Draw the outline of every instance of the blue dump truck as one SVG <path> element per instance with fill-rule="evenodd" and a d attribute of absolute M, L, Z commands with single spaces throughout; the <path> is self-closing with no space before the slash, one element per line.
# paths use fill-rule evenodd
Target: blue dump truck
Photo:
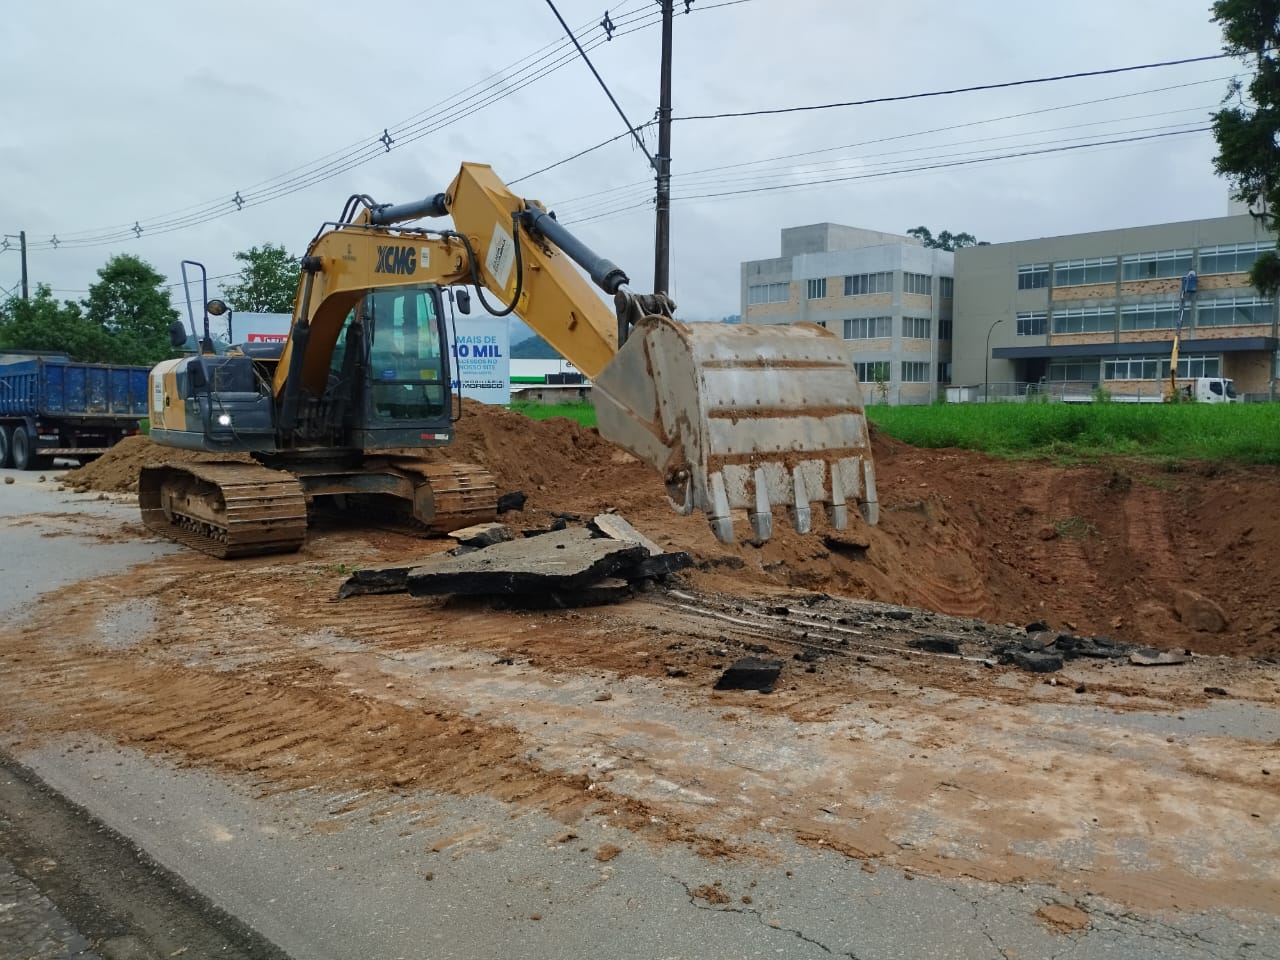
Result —
<path fill-rule="evenodd" d="M 0 353 L 0 467 L 29 470 L 50 468 L 55 457 L 75 458 L 83 463 L 96 458 L 125 437 L 140 433 L 140 418 L 147 416 L 148 367 L 81 363 L 59 354 Z"/>

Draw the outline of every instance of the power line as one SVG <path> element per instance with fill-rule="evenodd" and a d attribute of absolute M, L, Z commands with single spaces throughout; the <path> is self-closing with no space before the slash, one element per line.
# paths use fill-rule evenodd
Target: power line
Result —
<path fill-rule="evenodd" d="M 865 146 L 924 135 L 938 131 L 928 130 L 913 134 L 905 134 L 875 139 L 824 150 L 707 168 L 675 176 L 680 185 L 685 188 L 702 185 L 697 181 L 706 181 L 712 174 L 718 184 L 747 183 L 789 174 L 801 174 L 791 167 L 761 169 L 762 164 L 848 147 Z M 878 161 L 898 155 L 978 143 L 989 143 L 994 140 L 1017 138 L 1084 128 L 1095 127 L 1210 109 L 1197 107 L 1092 121 L 1083 123 L 952 142 L 944 145 L 919 145 L 901 150 L 878 153 L 869 158 L 857 156 L 838 157 L 807 166 L 827 166 Z M 617 188 L 597 192 L 554 204 L 561 216 L 578 217 L 592 213 L 603 206 L 612 206 L 627 198 L 637 199 L 642 191 L 647 191 L 647 183 L 641 181 Z M 735 174 L 725 175 L 724 171 L 753 167 L 757 169 Z M 975 121 L 947 129 L 985 124 L 994 121 Z M 1145 132 L 1130 130 L 1125 133 Z M 1037 144 L 1032 143 L 1019 146 L 1032 146 Z"/>
<path fill-rule="evenodd" d="M 741 198 L 747 195 L 784 190 L 813 188 L 839 182 L 896 178 L 946 169 L 979 165 L 984 163 L 1034 158 L 1053 154 L 1119 146 L 1171 137 L 1207 132 L 1210 126 L 1191 129 L 1109 139 L 1035 150 L 1021 150 L 973 158 L 932 162 L 908 162 L 889 169 L 845 176 L 713 192 L 677 196 L 672 199 L 681 202 L 693 202 Z M 580 224 L 612 218 L 652 204 L 651 199 L 602 210 L 591 215 L 564 219 L 565 224 Z"/>
<path fill-rule="evenodd" d="M 888 96 L 861 100 L 777 108 L 685 116 L 672 119 L 681 121 L 700 120 L 710 120 L 803 112 L 906 101 L 1038 84 L 1116 74 L 1224 59 L 1234 55 L 1224 53 L 1211 55 L 1052 76 L 978 85 L 903 95 Z"/>
<path fill-rule="evenodd" d="M 952 167 L 970 165 L 997 160 L 1036 156 L 1081 150 L 1086 148 L 1139 142 L 1210 131 L 1211 127 L 1204 126 L 1191 129 L 1119 138 L 1088 143 L 1062 146 L 969 159 L 922 165 L 892 172 L 899 173 L 921 172 Z M 865 179 L 871 179 L 884 174 L 870 173 L 826 178 L 795 184 L 783 184 L 685 196 L 682 200 L 722 197 L 814 186 Z"/>
<path fill-rule="evenodd" d="M 516 179 L 508 181 L 508 186 L 512 186 L 579 158 L 620 140 L 631 136 L 634 131 L 628 131 L 609 138 L 570 156 L 562 159 Z M 652 125 L 654 121 L 650 121 L 635 129 L 642 130 Z M 737 0 L 737 2 L 745 2 L 745 0 Z"/>
<path fill-rule="evenodd" d="M 1160 87 L 1044 108 L 980 120 L 972 121 L 903 134 L 755 160 L 704 168 L 682 175 L 687 176 L 697 173 L 755 165 L 761 163 L 802 157 L 872 144 L 892 141 L 1021 118 L 1085 106 L 1090 106 L 1133 97 L 1219 82 L 1232 79 L 1228 76 Z M 605 147 L 628 135 L 619 134 L 510 182 L 514 184 L 531 178 Z M 643 185 L 649 181 L 636 181 L 632 183 L 561 201 L 554 205 L 559 207 L 589 197 L 616 192 L 627 187 Z"/>
<path fill-rule="evenodd" d="M 501 71 L 480 82 L 441 102 L 446 108 L 427 116 L 431 108 L 384 130 L 384 138 L 359 141 L 353 149 L 345 148 L 237 193 L 230 199 L 223 197 L 129 225 L 78 231 L 32 245 L 41 248 L 100 246 L 145 235 L 153 236 L 198 225 L 293 193 L 351 170 L 397 147 L 405 146 L 511 95 L 574 60 L 572 51 L 548 63 L 540 54 L 550 47 L 554 53 L 569 46 L 562 40 L 516 62 L 513 67 L 529 61 L 535 61 L 517 72 L 518 82 L 512 83 L 507 71 Z M 615 25 L 631 24 L 631 29 L 614 31 L 613 37 L 623 36 L 655 24 L 661 17 L 654 11 L 642 11 L 614 20 Z M 586 49 L 593 49 L 611 38 L 596 35 Z M 459 99 L 464 93 L 484 84 L 479 93 Z M 598 25 L 592 24 L 579 32 L 593 32 Z"/>
<path fill-rule="evenodd" d="M 546 0 L 549 7 L 567 34 L 583 60 L 612 104 L 635 141 L 648 160 L 651 167 L 656 168 L 656 163 L 646 147 L 635 126 L 629 121 L 620 105 L 597 70 L 590 60 L 577 38 L 567 24 L 556 7 L 553 0 Z"/>

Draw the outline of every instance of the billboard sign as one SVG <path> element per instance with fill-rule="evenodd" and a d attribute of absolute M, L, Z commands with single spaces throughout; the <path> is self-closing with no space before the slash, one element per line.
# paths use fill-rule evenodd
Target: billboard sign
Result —
<path fill-rule="evenodd" d="M 508 318 L 480 317 L 462 320 L 456 324 L 456 342 L 454 328 L 449 330 L 453 377 L 452 389 L 456 391 L 461 384 L 462 395 L 484 403 L 505 405 L 511 402 L 510 352 L 510 326 Z"/>

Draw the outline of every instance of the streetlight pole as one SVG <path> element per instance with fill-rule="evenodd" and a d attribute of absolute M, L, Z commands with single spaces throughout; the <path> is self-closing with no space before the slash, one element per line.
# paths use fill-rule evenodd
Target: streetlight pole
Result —
<path fill-rule="evenodd" d="M 986 350 L 984 356 L 984 403 L 989 403 L 989 375 L 990 343 L 991 337 L 994 327 L 1008 318 L 1002 317 L 994 321 L 991 325 L 988 332 L 986 340 Z"/>

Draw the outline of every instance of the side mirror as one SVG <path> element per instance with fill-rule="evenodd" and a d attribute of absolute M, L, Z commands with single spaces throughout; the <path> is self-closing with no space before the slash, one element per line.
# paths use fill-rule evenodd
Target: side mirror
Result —
<path fill-rule="evenodd" d="M 168 329 L 169 338 L 171 345 L 174 349 L 180 349 L 186 346 L 188 338 L 188 334 L 185 325 L 179 320 L 174 320 L 170 325 Z"/>
<path fill-rule="evenodd" d="M 218 317 L 223 315 L 228 312 L 228 306 L 222 299 L 210 299 L 206 305 L 206 312 L 212 316 Z"/>
<path fill-rule="evenodd" d="M 208 385 L 208 379 L 204 364 L 199 360 L 194 360 L 187 366 L 188 381 L 193 390 L 196 391 L 207 389 Z"/>
<path fill-rule="evenodd" d="M 455 299 L 458 311 L 464 315 L 469 315 L 471 311 L 471 297 L 470 293 L 467 289 L 462 288 L 455 291 Z"/>

